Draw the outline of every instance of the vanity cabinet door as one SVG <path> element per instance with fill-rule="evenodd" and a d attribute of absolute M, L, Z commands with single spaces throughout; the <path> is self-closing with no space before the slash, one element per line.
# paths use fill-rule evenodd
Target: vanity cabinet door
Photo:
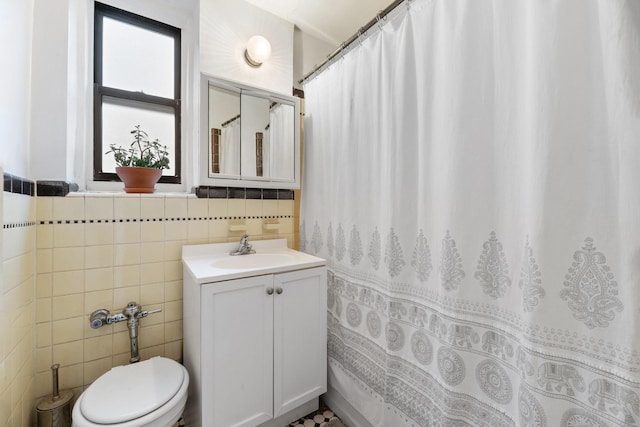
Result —
<path fill-rule="evenodd" d="M 207 400 L 201 402 L 203 426 L 220 427 L 252 427 L 273 418 L 273 295 L 269 292 L 273 287 L 273 276 L 269 275 L 203 285 L 201 297 L 202 322 L 201 326 L 202 348 L 201 370 L 202 374 L 202 397 Z"/>
<path fill-rule="evenodd" d="M 291 410 L 326 392 L 327 334 L 326 320 L 327 316 L 327 289 L 326 268 L 322 267 L 279 274 L 274 276 L 274 393 L 274 418 Z"/>

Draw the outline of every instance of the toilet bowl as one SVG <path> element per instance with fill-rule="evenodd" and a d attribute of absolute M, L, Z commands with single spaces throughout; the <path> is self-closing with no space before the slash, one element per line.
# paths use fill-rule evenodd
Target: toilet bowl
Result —
<path fill-rule="evenodd" d="M 162 357 L 155 357 L 148 360 L 132 364 L 115 367 L 100 377 L 80 395 L 72 411 L 72 427 L 140 427 L 144 426 L 155 427 L 171 427 L 180 419 L 186 403 L 189 381 L 188 371 L 183 366 L 173 360 Z"/>

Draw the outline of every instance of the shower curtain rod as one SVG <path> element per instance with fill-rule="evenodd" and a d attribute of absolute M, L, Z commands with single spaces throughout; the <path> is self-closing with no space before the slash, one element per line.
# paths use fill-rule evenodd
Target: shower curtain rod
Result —
<path fill-rule="evenodd" d="M 240 114 L 228 120 L 221 124 L 221 127 L 225 127 L 227 125 L 240 118 L 241 116 Z"/>
<path fill-rule="evenodd" d="M 394 0 L 391 4 L 384 9 L 379 11 L 377 15 L 362 27 L 352 36 L 341 44 L 338 48 L 328 55 L 324 61 L 318 65 L 315 65 L 313 69 L 302 77 L 298 82 L 300 84 L 315 74 L 345 49 L 349 46 L 374 25 L 383 19 L 398 6 L 402 3 L 412 1 L 410 0 Z"/>

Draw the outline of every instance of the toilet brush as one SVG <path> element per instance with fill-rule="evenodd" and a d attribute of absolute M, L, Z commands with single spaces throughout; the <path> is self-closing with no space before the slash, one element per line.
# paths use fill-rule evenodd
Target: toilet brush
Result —
<path fill-rule="evenodd" d="M 37 423 L 38 427 L 71 427 L 71 403 L 74 393 L 70 390 L 65 390 L 59 391 L 58 380 L 58 374 L 59 364 L 55 364 L 51 366 L 52 374 L 53 391 L 51 396 L 47 398 L 43 398 L 37 405 Z"/>

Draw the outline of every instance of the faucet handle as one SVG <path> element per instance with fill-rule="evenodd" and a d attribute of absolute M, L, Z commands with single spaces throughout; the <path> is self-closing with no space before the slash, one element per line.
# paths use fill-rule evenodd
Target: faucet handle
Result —
<path fill-rule="evenodd" d="M 139 312 L 136 316 L 139 319 L 148 316 L 148 315 L 157 313 L 162 311 L 162 309 L 161 308 L 157 308 L 159 309 L 149 310 L 150 311 L 144 310 Z"/>

